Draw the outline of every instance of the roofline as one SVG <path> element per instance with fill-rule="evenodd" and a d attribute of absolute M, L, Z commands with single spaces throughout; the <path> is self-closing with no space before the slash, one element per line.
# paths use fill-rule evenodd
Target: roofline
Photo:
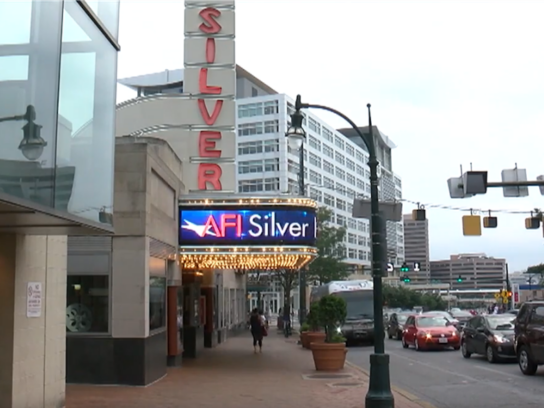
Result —
<path fill-rule="evenodd" d="M 280 93 L 250 73 L 239 65 L 237 63 L 236 68 L 236 73 L 237 77 L 241 77 L 247 79 L 255 84 L 265 91 L 271 94 L 278 94 Z"/>

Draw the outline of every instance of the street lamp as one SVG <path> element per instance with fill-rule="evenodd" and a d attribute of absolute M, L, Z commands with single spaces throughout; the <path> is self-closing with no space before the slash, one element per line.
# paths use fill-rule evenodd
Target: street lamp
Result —
<path fill-rule="evenodd" d="M 380 215 L 378 185 L 378 164 L 373 134 L 370 106 L 368 103 L 369 133 L 364 134 L 351 119 L 337 110 L 321 105 L 302 103 L 301 96 L 297 95 L 295 106 L 295 112 L 291 117 L 291 127 L 287 134 L 303 135 L 301 109 L 308 109 L 312 108 L 326 110 L 339 116 L 349 123 L 353 129 L 363 141 L 369 151 L 369 161 L 371 192 L 370 196 L 371 206 L 372 259 L 372 269 L 374 289 L 374 323 L 375 334 L 374 353 L 370 355 L 370 369 L 369 386 L 365 401 L 365 408 L 394 408 L 394 399 L 391 391 L 389 367 L 389 355 L 385 354 L 383 308 L 382 299 L 383 295 L 382 278 L 384 276 L 385 254 L 381 239 L 383 219 Z"/>
<path fill-rule="evenodd" d="M 39 159 L 43 153 L 44 147 L 47 146 L 47 142 L 40 136 L 42 126 L 35 123 L 36 115 L 35 109 L 33 105 L 28 105 L 25 114 L 2 118 L 0 118 L 0 122 L 15 121 L 19 121 L 26 120 L 27 122 L 23 127 L 23 138 L 20 143 L 18 148 L 19 148 L 26 159 L 30 161 L 34 161 Z"/>
<path fill-rule="evenodd" d="M 296 110 L 291 116 L 291 125 L 288 129 L 285 135 L 291 150 L 299 152 L 299 171 L 298 178 L 299 188 L 298 188 L 300 196 L 305 196 L 305 179 L 304 156 L 304 143 L 306 139 L 306 133 L 303 127 L 303 116 L 300 110 Z M 301 325 L 305 322 L 306 312 L 306 271 L 303 267 L 299 272 L 299 324 Z"/>

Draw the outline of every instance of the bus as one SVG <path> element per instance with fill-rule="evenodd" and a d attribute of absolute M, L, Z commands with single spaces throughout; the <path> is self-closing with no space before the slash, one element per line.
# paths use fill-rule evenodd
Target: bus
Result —
<path fill-rule="evenodd" d="M 341 297 L 346 301 L 347 309 L 347 316 L 344 325 L 337 330 L 345 337 L 348 344 L 362 342 L 367 342 L 374 343 L 374 326 L 373 283 L 371 280 L 349 280 L 347 281 L 335 281 L 313 288 L 311 293 L 310 300 L 311 304 L 318 302 L 320 298 L 326 295 L 333 295 Z"/>

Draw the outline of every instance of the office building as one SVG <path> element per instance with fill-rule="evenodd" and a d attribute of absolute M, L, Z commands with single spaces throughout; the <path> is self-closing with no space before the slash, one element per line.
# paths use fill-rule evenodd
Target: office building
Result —
<path fill-rule="evenodd" d="M 65 378 L 67 297 L 67 236 L 112 234 L 114 130 L 116 90 L 117 53 L 119 49 L 117 41 L 119 2 L 51 1 L 21 1 L 0 3 L 0 211 L 0 383 L 0 407 L 62 407 L 65 403 Z M 70 298 L 71 305 L 81 304 L 84 297 L 93 296 L 102 300 L 101 293 L 89 294 L 89 287 Z M 95 124 L 85 140 L 75 141 L 74 134 L 90 120 Z"/>
<path fill-rule="evenodd" d="M 449 260 L 430 261 L 431 281 L 439 283 L 451 283 L 453 289 L 489 289 L 502 288 L 505 281 L 507 264 L 505 259 L 490 257 L 483 253 L 475 253 L 471 254 L 465 254 L 451 255 Z"/>
<path fill-rule="evenodd" d="M 404 250 L 405 260 L 411 271 L 409 275 L 414 283 L 430 283 L 430 262 L 429 239 L 429 230 L 428 219 L 421 221 L 413 220 L 412 214 L 405 214 L 403 217 L 404 241 Z M 419 263 L 420 271 L 418 272 L 413 271 L 414 263 Z"/>

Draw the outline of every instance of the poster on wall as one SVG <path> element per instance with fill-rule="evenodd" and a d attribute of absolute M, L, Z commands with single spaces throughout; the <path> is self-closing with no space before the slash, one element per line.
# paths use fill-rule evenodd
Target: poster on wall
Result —
<path fill-rule="evenodd" d="M 42 284 L 39 282 L 29 282 L 27 285 L 27 307 L 26 314 L 27 318 L 37 318 L 41 317 L 42 311 Z"/>

